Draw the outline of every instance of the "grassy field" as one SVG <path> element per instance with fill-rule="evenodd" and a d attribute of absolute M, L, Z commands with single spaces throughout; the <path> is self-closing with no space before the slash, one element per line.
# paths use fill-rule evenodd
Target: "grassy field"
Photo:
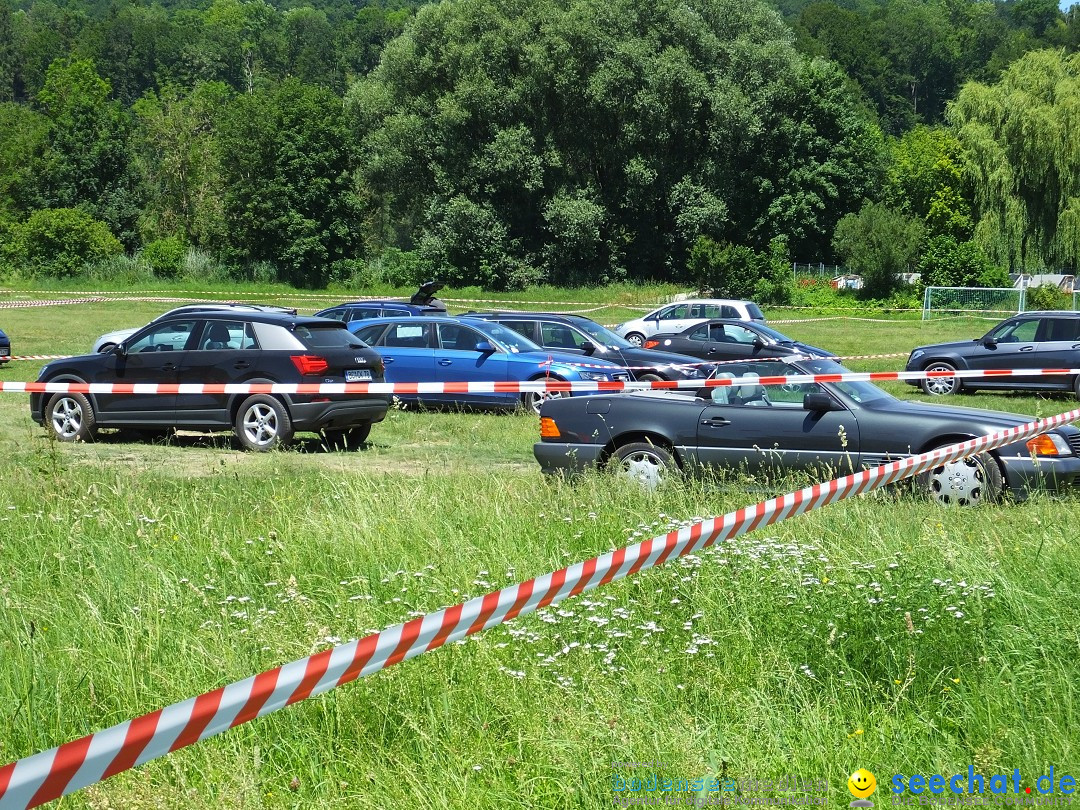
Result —
<path fill-rule="evenodd" d="M 961 511 L 937 508 L 916 497 L 871 496 L 845 501 L 499 627 L 192 746 L 60 801 L 60 806 L 102 808 L 346 808 L 601 807 L 632 794 L 613 792 L 613 777 L 769 779 L 787 774 L 827 782 L 830 803 L 847 802 L 846 774 L 866 766 L 883 786 L 896 773 L 1022 772 L 1025 786 L 1054 765 L 1058 774 L 1078 771 L 1080 654 L 1076 496 Z M 597 475 L 572 485 L 542 479 L 530 454 L 538 426 L 530 416 L 393 411 L 360 453 L 330 453 L 312 438 L 287 451 L 260 455 L 237 452 L 227 437 L 184 437 L 164 445 L 111 436 L 89 445 L 56 445 L 29 419 L 25 395 L 2 394 L 0 406 L 0 764 L 412 617 L 785 490 L 793 482 L 774 482 L 768 491 L 690 481 L 644 495 Z M 159 302 L 105 302 L 0 311 L 17 355 L 83 352 L 103 330 L 140 324 L 171 305 Z M 834 320 L 781 325 L 793 337 L 846 354 L 904 353 L 917 344 L 980 335 L 990 322 L 895 319 L 886 323 Z M 1070 399 L 979 393 L 955 398 L 957 403 L 1047 416 L 1074 407 Z M 625 289 L 608 322 L 656 301 L 664 291 Z M 34 379 L 41 363 L 17 361 L 0 371 L 0 379 Z M 856 370 L 901 368 L 897 359 L 851 361 Z M 598 291 L 566 291 L 559 300 L 605 303 Z M 660 769 L 612 767 L 612 762 L 663 762 Z M 267 290 L 256 291 L 219 297 L 268 301 Z M 812 313 L 770 312 L 771 319 L 812 317 Z M 889 389 L 903 397 L 921 396 L 899 383 Z M 556 300 L 548 289 L 520 299 Z"/>

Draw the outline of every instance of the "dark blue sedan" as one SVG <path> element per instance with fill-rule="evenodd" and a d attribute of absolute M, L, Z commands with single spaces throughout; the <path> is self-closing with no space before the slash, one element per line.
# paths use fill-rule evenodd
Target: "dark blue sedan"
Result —
<path fill-rule="evenodd" d="M 347 325 L 361 339 L 379 352 L 385 364 L 387 381 L 404 383 L 433 382 L 528 381 L 548 378 L 566 381 L 629 381 L 629 372 L 608 361 L 544 349 L 508 327 L 480 319 L 427 316 L 384 318 L 355 321 Z M 537 413 L 543 401 L 567 393 L 533 392 L 522 394 L 501 392 L 402 395 L 401 400 L 515 408 L 520 405 Z"/>

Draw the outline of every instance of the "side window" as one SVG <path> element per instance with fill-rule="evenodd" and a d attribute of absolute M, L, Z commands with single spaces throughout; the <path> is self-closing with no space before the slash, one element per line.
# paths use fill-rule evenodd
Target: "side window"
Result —
<path fill-rule="evenodd" d="M 754 332 L 741 326 L 729 325 L 726 328 L 727 335 L 735 342 L 743 344 L 753 344 L 757 336 Z"/>
<path fill-rule="evenodd" d="M 392 324 L 383 337 L 382 345 L 388 347 L 425 349 L 434 347 L 433 330 L 431 324 Z"/>
<path fill-rule="evenodd" d="M 442 348 L 461 351 L 477 351 L 476 346 L 482 342 L 488 342 L 488 338 L 479 332 L 468 327 L 454 324 L 439 323 L 439 337 Z"/>
<path fill-rule="evenodd" d="M 1039 325 L 1039 320 L 1027 320 L 1019 323 L 1009 336 L 1009 342 L 1031 342 L 1035 341 Z"/>
<path fill-rule="evenodd" d="M 531 340 L 535 340 L 535 322 L 529 321 L 498 321 L 499 324 L 513 330 L 519 334 Z"/>
<path fill-rule="evenodd" d="M 365 327 L 356 330 L 355 333 L 358 338 L 369 345 L 376 345 L 382 333 L 386 328 L 386 324 L 377 324 Z"/>
<path fill-rule="evenodd" d="M 340 321 L 347 322 L 347 310 L 343 307 L 338 307 L 326 311 L 319 317 L 323 317 Z"/>
<path fill-rule="evenodd" d="M 200 336 L 193 348 L 200 350 L 215 350 L 238 349 L 246 344 L 249 348 L 254 342 L 254 332 L 248 341 L 246 337 L 248 325 L 242 322 L 218 321 L 206 321 Z"/>
<path fill-rule="evenodd" d="M 732 319 L 742 319 L 740 313 L 734 306 L 728 305 L 724 305 L 720 308 L 723 314 L 715 317 L 720 317 Z"/>
<path fill-rule="evenodd" d="M 708 324 L 702 324 L 690 330 L 690 333 L 684 336 L 688 339 L 698 341 L 705 341 L 710 339 L 710 328 Z M 714 326 L 713 329 L 718 328 Z"/>
<path fill-rule="evenodd" d="M 701 310 L 700 314 L 695 314 L 695 317 L 702 317 L 711 319 L 728 316 L 722 314 L 722 309 L 719 305 L 710 304 L 708 305 L 701 305 L 700 310 Z"/>
<path fill-rule="evenodd" d="M 382 316 L 382 311 L 377 307 L 355 307 L 350 310 L 350 321 L 369 319 Z M 399 313 L 387 313 L 393 315 Z"/>
<path fill-rule="evenodd" d="M 657 317 L 661 320 L 666 320 L 681 319 L 689 317 L 689 306 L 685 304 L 679 304 L 667 308 L 661 311 Z"/>
<path fill-rule="evenodd" d="M 129 354 L 148 352 L 180 350 L 185 348 L 196 325 L 196 321 L 172 321 L 158 325 L 140 336 L 133 342 L 128 343 L 126 347 Z"/>
<path fill-rule="evenodd" d="M 1042 340 L 1055 341 L 1077 341 L 1080 337 L 1080 318 L 1051 318 L 1046 321 L 1046 334 L 1042 336 Z"/>
<path fill-rule="evenodd" d="M 577 349 L 581 341 L 576 332 L 564 324 L 549 322 L 543 322 L 541 326 L 542 339 L 541 344 L 545 347 L 554 348 Z"/>

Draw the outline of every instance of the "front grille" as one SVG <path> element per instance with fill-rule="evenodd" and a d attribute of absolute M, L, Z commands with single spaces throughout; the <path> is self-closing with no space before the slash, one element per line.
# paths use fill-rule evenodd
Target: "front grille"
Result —
<path fill-rule="evenodd" d="M 1075 455 L 1080 456 L 1080 434 L 1073 434 L 1071 433 L 1065 437 L 1069 446 Z"/>

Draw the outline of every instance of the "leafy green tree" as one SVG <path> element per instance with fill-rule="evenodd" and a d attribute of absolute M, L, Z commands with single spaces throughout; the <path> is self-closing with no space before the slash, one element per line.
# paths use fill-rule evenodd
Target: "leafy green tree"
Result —
<path fill-rule="evenodd" d="M 950 119 L 968 156 L 967 169 L 974 187 L 975 211 L 974 238 L 993 261 L 1013 271 L 1065 266 L 1076 268 L 1080 255 L 1080 153 L 1075 149 L 1078 137 L 1075 112 L 1080 104 L 1080 56 L 1047 50 L 1030 52 L 1011 65 L 996 85 L 966 84 L 950 109 Z"/>
<path fill-rule="evenodd" d="M 992 264 L 977 245 L 970 241 L 958 241 L 949 235 L 935 235 L 928 239 L 918 263 L 918 269 L 925 284 L 934 286 L 983 287 L 1008 287 L 1012 285 L 1007 272 Z"/>
<path fill-rule="evenodd" d="M 138 243 L 136 225 L 140 204 L 137 177 L 132 167 L 127 139 L 130 126 L 129 117 L 117 103 L 109 100 L 110 85 L 97 74 L 90 60 L 68 60 L 50 65 L 44 85 L 36 98 L 37 105 L 49 122 L 46 145 L 34 166 L 37 207 L 64 208 L 79 207 L 106 223 L 129 249 Z"/>
<path fill-rule="evenodd" d="M 945 128 L 919 125 L 890 143 L 891 158 L 883 198 L 893 208 L 926 222 L 930 235 L 947 235 L 956 240 L 964 241 L 970 238 L 973 229 L 970 189 L 964 175 L 964 161 L 962 146 L 956 136 Z"/>
<path fill-rule="evenodd" d="M 400 37 L 387 45 L 377 70 L 351 87 L 346 103 L 363 143 L 363 171 L 381 221 L 399 224 L 381 235 L 385 243 L 407 248 L 419 243 L 439 274 L 507 285 L 510 270 L 530 277 L 529 267 L 556 283 L 623 277 L 658 278 L 681 274 L 692 246 L 700 235 L 763 250 L 778 232 L 790 235 L 792 251 L 814 254 L 828 249 L 824 239 L 850 204 L 870 191 L 879 175 L 880 134 L 861 114 L 840 73 L 828 63 L 799 56 L 777 14 L 757 0 L 668 0 L 647 4 L 600 0 L 483 0 L 422 6 Z M 480 241 L 463 228 L 483 227 L 482 256 L 463 247 Z"/>
<path fill-rule="evenodd" d="M 695 243 L 690 252 L 688 271 L 702 293 L 734 298 L 750 298 L 759 303 L 781 305 L 789 303 L 790 293 L 787 286 L 788 274 L 788 258 L 786 240 L 781 237 L 774 239 L 766 252 L 757 252 L 745 246 L 718 243 L 708 237 L 702 236 Z"/>
<path fill-rule="evenodd" d="M 123 246 L 110 231 L 106 224 L 77 209 L 41 209 L 31 214 L 27 221 L 11 229 L 11 243 L 5 246 L 5 253 L 8 260 L 33 272 L 63 278 L 77 276 L 84 265 L 112 257 L 123 252 Z"/>
<path fill-rule="evenodd" d="M 0 105 L 0 218 L 21 219 L 33 209 L 36 202 L 34 176 L 35 157 L 40 155 L 45 147 L 49 120 L 26 105 L 3 101 Z"/>
<path fill-rule="evenodd" d="M 228 105 L 232 93 L 223 82 L 198 83 L 191 91 L 184 91 L 173 85 L 165 86 L 159 94 L 149 93 L 133 105 L 136 121 L 136 163 L 148 196 L 141 220 L 142 231 L 152 237 L 178 235 L 186 242 L 195 246 L 214 247 L 222 243 L 222 204 L 223 190 L 217 143 L 218 122 Z"/>
<path fill-rule="evenodd" d="M 0 103 L 10 101 L 14 98 L 16 63 L 15 32 L 13 21 L 13 10 L 10 0 L 0 0 Z"/>
<path fill-rule="evenodd" d="M 223 183 L 223 209 L 227 255 L 236 263 L 269 262 L 276 266 L 284 280 L 307 286 L 322 286 L 333 262 L 354 256 L 362 248 L 358 230 L 360 209 L 352 181 L 357 162 L 343 118 L 341 100 L 331 92 L 290 79 L 274 87 L 235 97 L 222 117 L 217 139 Z"/>
<path fill-rule="evenodd" d="M 864 278 L 863 293 L 870 297 L 888 297 L 899 285 L 899 274 L 906 272 L 916 258 L 924 236 L 924 226 L 918 221 L 878 203 L 866 202 L 859 212 L 845 216 L 837 226 L 833 240 L 834 247 L 846 265 Z"/>

